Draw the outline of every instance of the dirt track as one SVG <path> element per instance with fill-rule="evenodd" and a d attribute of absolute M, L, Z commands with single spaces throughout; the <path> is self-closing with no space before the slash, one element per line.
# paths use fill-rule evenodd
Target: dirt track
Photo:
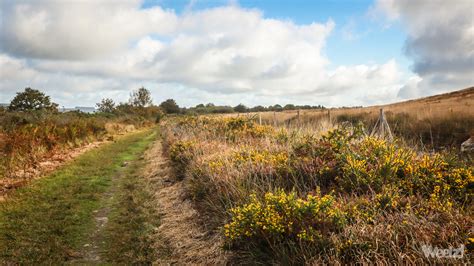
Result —
<path fill-rule="evenodd" d="M 145 175 L 155 193 L 155 198 L 157 210 L 160 216 L 160 225 L 156 233 L 155 238 L 156 247 L 160 252 L 157 264 L 164 264 L 225 264 L 229 259 L 229 254 L 222 249 L 223 242 L 219 234 L 215 233 L 209 234 L 198 225 L 199 214 L 194 209 L 190 200 L 185 197 L 185 181 L 177 181 L 172 175 L 168 160 L 163 157 L 162 150 L 162 146 L 160 141 L 156 141 L 146 154 L 146 158 L 148 162 L 145 171 Z"/>

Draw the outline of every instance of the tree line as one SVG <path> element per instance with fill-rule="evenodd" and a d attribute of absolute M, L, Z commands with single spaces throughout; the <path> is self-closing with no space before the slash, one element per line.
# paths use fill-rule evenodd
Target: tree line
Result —
<path fill-rule="evenodd" d="M 326 109 L 321 105 L 301 105 L 287 104 L 283 106 L 278 104 L 267 106 L 260 106 L 248 107 L 242 104 L 239 104 L 233 107 L 224 105 L 216 105 L 212 103 L 203 104 L 199 104 L 193 107 L 188 108 L 179 106 L 174 99 L 168 99 L 162 102 L 158 105 L 154 105 L 151 93 L 148 89 L 141 87 L 131 93 L 128 102 L 116 103 L 112 98 L 105 98 L 96 104 L 96 110 L 100 113 L 111 114 L 132 113 L 136 113 L 145 115 L 153 113 L 154 115 L 161 116 L 165 114 L 201 114 L 224 113 L 237 113 L 255 112 L 278 111 L 305 109 Z M 7 108 L 8 111 L 23 111 L 42 110 L 56 112 L 58 111 L 58 104 L 52 102 L 50 97 L 38 90 L 29 88 L 25 88 L 24 92 L 18 92 Z"/>

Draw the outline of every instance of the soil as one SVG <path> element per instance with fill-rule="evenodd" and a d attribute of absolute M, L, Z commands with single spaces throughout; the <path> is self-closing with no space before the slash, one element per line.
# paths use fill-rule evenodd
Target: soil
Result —
<path fill-rule="evenodd" d="M 151 185 L 155 192 L 154 196 L 157 210 L 160 216 L 160 225 L 156 232 L 155 241 L 156 249 L 161 250 L 159 259 L 154 263 L 159 264 L 205 264 L 220 265 L 228 263 L 230 257 L 230 253 L 223 250 L 223 240 L 218 232 L 209 232 L 200 226 L 200 220 L 198 212 L 194 209 L 191 200 L 186 198 L 185 181 L 180 181 L 174 178 L 171 169 L 169 162 L 162 154 L 162 142 L 156 141 L 152 147 L 146 154 L 146 158 L 148 162 L 145 171 L 145 177 L 149 179 Z"/>
<path fill-rule="evenodd" d="M 157 258 L 154 264 L 229 264 L 231 252 L 223 250 L 223 240 L 220 232 L 210 232 L 203 227 L 202 222 L 190 199 L 186 197 L 186 180 L 179 180 L 175 178 L 168 159 L 164 156 L 161 141 L 157 139 L 146 152 L 144 156 L 146 163 L 140 174 L 146 181 L 149 191 L 153 192 L 152 202 L 146 206 L 153 209 L 159 215 L 159 225 L 151 236 L 154 240 L 153 247 L 157 252 Z M 104 254 L 105 232 L 111 210 L 111 203 L 117 192 L 120 176 L 120 172 L 112 181 L 111 186 L 104 196 L 103 201 L 100 208 L 94 212 L 95 227 L 87 237 L 84 245 L 78 254 L 74 254 L 75 259 L 69 262 L 76 264 L 100 264 L 105 261 Z M 72 150 L 64 154 L 59 154 L 48 160 L 40 163 L 40 167 L 31 171 L 27 178 L 11 180 L 5 179 L 0 180 L 0 201 L 10 191 L 27 184 L 31 180 L 39 178 L 50 172 L 87 151 L 97 147 L 105 142 L 93 142 L 86 146 Z M 121 167 L 127 167 L 126 163 Z"/>

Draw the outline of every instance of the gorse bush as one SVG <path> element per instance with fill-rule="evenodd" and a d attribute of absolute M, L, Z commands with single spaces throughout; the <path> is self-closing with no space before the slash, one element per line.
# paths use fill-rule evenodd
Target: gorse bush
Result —
<path fill-rule="evenodd" d="M 250 202 L 242 206 L 231 209 L 232 219 L 229 223 L 224 226 L 224 234 L 231 241 L 246 241 L 253 238 L 259 240 L 266 239 L 270 243 L 286 241 L 306 241 L 313 242 L 321 240 L 329 235 L 329 233 L 341 230 L 346 222 L 345 214 L 330 195 L 320 196 L 309 195 L 304 199 L 298 198 L 295 193 L 285 193 L 283 190 L 276 193 L 266 193 L 263 200 L 258 200 L 255 194 L 250 195 Z"/>
<path fill-rule="evenodd" d="M 176 170 L 176 174 L 178 178 L 184 178 L 186 168 L 191 161 L 193 157 L 193 147 L 194 143 L 190 141 L 177 141 L 170 147 L 169 152 L 170 158 L 174 165 L 174 169 Z"/>
<path fill-rule="evenodd" d="M 228 248 L 240 250 L 263 262 L 277 261 L 291 264 L 333 262 L 368 262 L 376 259 L 391 262 L 427 262 L 420 247 L 422 241 L 441 247 L 467 245 L 472 237 L 472 202 L 474 190 L 474 168 L 450 156 L 436 153 L 430 154 L 421 153 L 399 142 L 391 143 L 364 135 L 362 125 L 339 127 L 322 135 L 258 125 L 250 120 L 241 118 L 228 118 L 184 117 L 166 120 L 162 125 L 168 154 L 185 183 L 196 207 L 206 219 L 208 227 L 221 230 Z"/>

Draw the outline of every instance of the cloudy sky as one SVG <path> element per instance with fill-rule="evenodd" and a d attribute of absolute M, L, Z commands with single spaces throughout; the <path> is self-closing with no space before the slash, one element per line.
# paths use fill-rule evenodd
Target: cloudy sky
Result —
<path fill-rule="evenodd" d="M 291 103 L 332 106 L 353 105 L 368 105 L 391 102 L 460 89 L 474 84 L 474 0 L 374 0 L 271 1 L 165 0 L 66 0 L 44 1 L 0 0 L 0 102 L 9 102 L 17 91 L 29 86 L 44 91 L 62 106 L 94 106 L 101 98 L 110 97 L 118 102 L 126 101 L 131 90 L 144 86 L 152 92 L 155 104 L 172 97 L 181 105 L 193 106 L 199 103 L 262 105 Z"/>

